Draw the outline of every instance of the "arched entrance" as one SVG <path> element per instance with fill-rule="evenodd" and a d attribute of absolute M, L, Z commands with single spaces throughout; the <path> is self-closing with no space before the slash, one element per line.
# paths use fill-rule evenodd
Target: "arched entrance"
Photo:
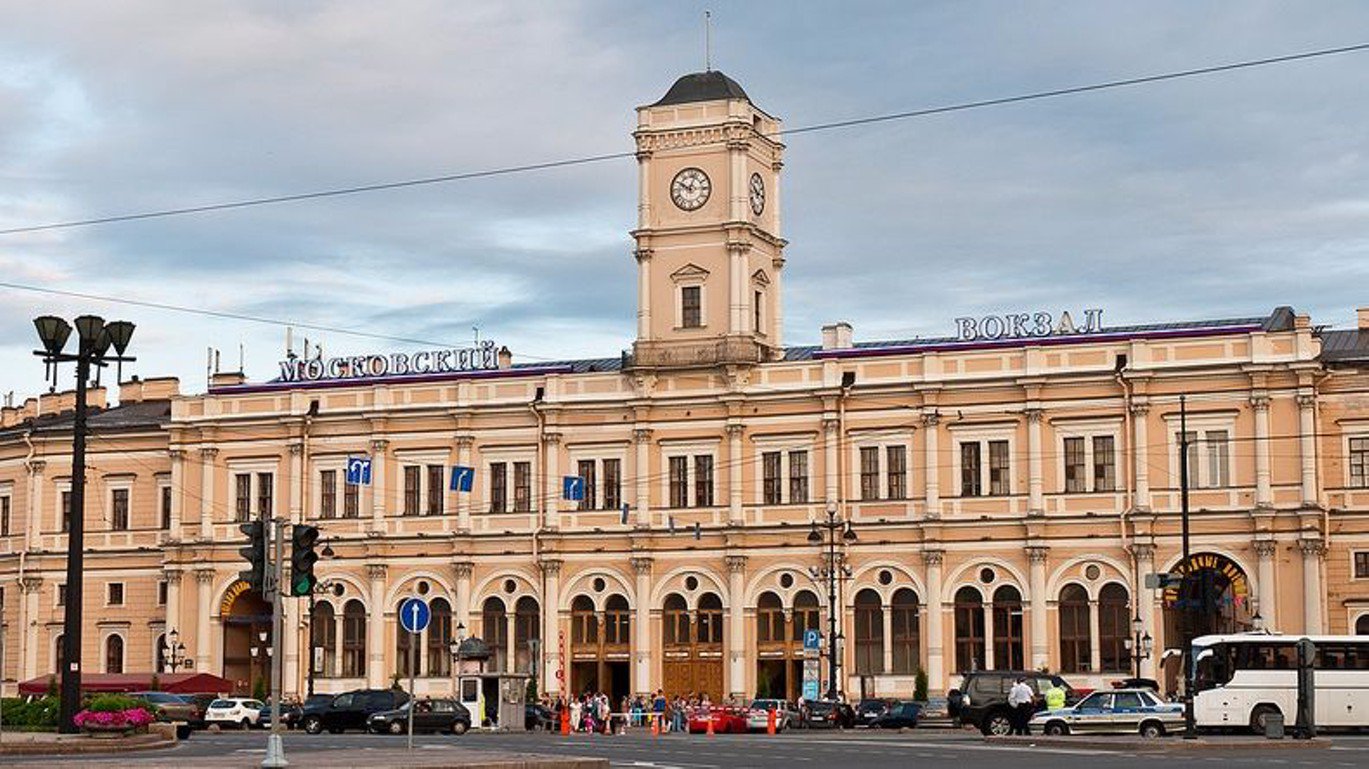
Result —
<path fill-rule="evenodd" d="M 597 612 L 590 596 L 581 595 L 572 600 L 571 657 L 571 691 L 576 694 L 588 692 L 605 692 L 611 696 L 611 702 L 616 704 L 630 693 L 629 663 L 631 646 L 631 615 L 627 601 L 622 595 L 614 594 L 605 599 L 603 612 Z"/>
<path fill-rule="evenodd" d="M 794 596 L 792 609 L 786 615 L 779 596 L 772 592 L 762 593 L 757 602 L 757 671 L 756 682 L 757 696 L 797 700 L 801 694 L 803 678 L 803 639 L 807 629 L 820 629 L 820 612 L 818 597 L 809 590 L 801 590 Z"/>
<path fill-rule="evenodd" d="M 225 592 L 219 610 L 223 635 L 223 677 L 233 682 L 235 693 L 250 696 L 269 690 L 270 658 L 267 653 L 271 646 L 271 606 L 257 590 L 251 588 L 246 582 L 236 581 Z"/>
<path fill-rule="evenodd" d="M 1229 634 L 1253 630 L 1249 583 L 1243 568 L 1225 556 L 1213 553 L 1197 553 L 1190 556 L 1188 562 L 1181 562 L 1172 568 L 1171 573 L 1182 576 L 1181 583 L 1166 588 L 1163 594 L 1164 630 L 1167 648 L 1180 648 L 1187 619 L 1189 638 L 1212 634 Z"/>
<path fill-rule="evenodd" d="M 720 598 L 711 591 L 699 596 L 696 609 L 691 613 L 684 598 L 675 592 L 667 596 L 663 606 L 663 679 L 665 691 L 670 695 L 694 693 L 707 694 L 712 702 L 721 702 L 723 697 L 722 674 L 722 640 L 723 608 Z"/>

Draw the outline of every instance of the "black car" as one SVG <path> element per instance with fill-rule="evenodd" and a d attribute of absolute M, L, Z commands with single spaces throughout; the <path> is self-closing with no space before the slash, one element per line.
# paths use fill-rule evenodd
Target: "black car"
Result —
<path fill-rule="evenodd" d="M 807 728 L 831 728 L 848 729 L 853 728 L 856 722 L 856 715 L 854 709 L 846 703 L 825 701 L 815 701 L 807 703 L 802 725 Z"/>
<path fill-rule="evenodd" d="M 308 697 L 305 703 L 290 701 L 284 701 L 281 705 L 281 724 L 288 729 L 294 729 L 300 724 L 303 708 L 307 704 L 321 705 L 333 700 L 333 695 L 321 695 L 315 694 Z M 260 712 L 257 723 L 258 727 L 269 728 L 271 721 L 271 707 L 269 701 Z"/>
<path fill-rule="evenodd" d="M 1008 735 L 1011 730 L 1011 710 L 1007 703 L 1007 695 L 1019 677 L 1023 678 L 1036 696 L 1035 710 L 1044 709 L 1044 693 L 1053 686 L 1063 688 L 1066 694 L 1066 704 L 1071 705 L 1079 700 L 1079 694 L 1058 676 L 1036 671 L 979 671 L 965 674 L 961 688 L 948 691 L 948 714 L 961 724 L 974 726 L 986 735 Z"/>
<path fill-rule="evenodd" d="M 525 729 L 529 731 L 538 730 L 544 730 L 551 731 L 554 723 L 552 711 L 543 705 L 532 703 L 525 703 Z"/>
<path fill-rule="evenodd" d="M 869 723 L 870 728 L 912 728 L 917 727 L 921 711 L 921 706 L 915 702 L 907 701 L 898 701 L 891 704 L 889 708 Z"/>
<path fill-rule="evenodd" d="M 890 700 L 881 698 L 867 698 L 859 701 L 855 708 L 858 726 L 868 726 L 875 720 L 887 712 L 894 703 Z"/>
<path fill-rule="evenodd" d="M 395 710 L 408 701 L 408 695 L 403 691 L 391 689 L 363 689 L 348 692 L 307 704 L 301 708 L 299 719 L 300 726 L 309 734 L 318 734 L 326 730 L 334 735 L 349 729 L 367 730 L 369 717 L 374 714 Z"/>
<path fill-rule="evenodd" d="M 466 734 L 471 725 L 471 717 L 467 707 L 452 699 L 423 699 L 412 703 L 406 702 L 398 708 L 370 715 L 367 721 L 367 730 L 373 733 L 403 734 L 407 732 L 411 704 L 415 711 L 413 729 L 414 733 L 427 732 L 450 733 L 456 735 Z"/>

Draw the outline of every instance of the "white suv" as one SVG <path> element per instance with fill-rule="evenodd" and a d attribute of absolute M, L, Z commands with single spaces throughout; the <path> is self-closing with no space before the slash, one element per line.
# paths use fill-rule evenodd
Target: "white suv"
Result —
<path fill-rule="evenodd" d="M 222 726 L 234 725 L 244 729 L 249 729 L 257 724 L 264 703 L 255 699 L 237 698 L 222 698 L 212 701 L 205 712 L 205 720 L 207 724 L 218 724 Z"/>

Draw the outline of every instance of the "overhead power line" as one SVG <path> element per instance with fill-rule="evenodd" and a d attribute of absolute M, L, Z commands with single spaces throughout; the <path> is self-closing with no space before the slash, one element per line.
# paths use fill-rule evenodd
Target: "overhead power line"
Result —
<path fill-rule="evenodd" d="M 10 235 L 214 212 L 478 179 L 590 164 L 633 157 L 636 151 L 623 151 L 473 171 L 453 173 L 419 178 L 224 202 L 0 229 L 0 235 Z M 1369 43 L 1358 44 L 1136 77 L 927 108 L 801 126 L 767 134 L 771 137 L 789 136 L 943 114 L 1175 80 L 1369 50 Z"/>

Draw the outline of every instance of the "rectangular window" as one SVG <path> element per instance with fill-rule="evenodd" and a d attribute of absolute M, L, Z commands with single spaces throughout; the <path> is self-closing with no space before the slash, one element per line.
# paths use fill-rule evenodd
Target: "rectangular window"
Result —
<path fill-rule="evenodd" d="M 687 463 L 689 458 L 681 456 L 668 458 L 669 492 L 669 503 L 671 507 L 676 508 L 688 507 Z"/>
<path fill-rule="evenodd" d="M 234 508 L 235 520 L 241 522 L 249 520 L 251 503 L 251 475 L 246 473 L 239 473 L 234 475 L 235 493 L 235 504 Z"/>
<path fill-rule="evenodd" d="M 1190 488 L 1199 487 L 1198 444 L 1198 434 L 1194 432 L 1182 433 L 1176 433 L 1176 446 L 1182 451 L 1187 464 L 1187 481 Z M 1182 468 L 1177 468 L 1179 472 L 1183 472 Z"/>
<path fill-rule="evenodd" d="M 762 322 L 763 314 L 762 301 L 763 293 L 756 290 L 753 294 L 753 328 L 756 333 L 763 334 L 764 330 Z"/>
<path fill-rule="evenodd" d="M 257 488 L 258 503 L 257 515 L 262 518 L 270 518 L 273 514 L 273 475 L 269 473 L 257 473 L 258 490 Z"/>
<path fill-rule="evenodd" d="M 961 496 L 980 496 L 982 493 L 980 444 L 976 442 L 962 442 L 960 448 L 961 458 Z"/>
<path fill-rule="evenodd" d="M 336 470 L 321 470 L 319 479 L 320 503 L 319 518 L 330 519 L 336 517 L 337 509 L 336 483 L 337 475 Z"/>
<path fill-rule="evenodd" d="M 445 487 L 443 482 L 445 473 L 445 467 L 441 465 L 427 465 L 427 501 L 426 514 L 432 516 L 441 516 L 444 511 L 444 499 Z"/>
<path fill-rule="evenodd" d="M 111 494 L 111 530 L 127 530 L 129 526 L 129 489 L 112 489 Z"/>
<path fill-rule="evenodd" d="M 797 450 L 788 452 L 789 468 L 789 503 L 794 504 L 806 503 L 809 497 L 808 492 L 808 453 L 804 450 Z"/>
<path fill-rule="evenodd" d="M 1369 578 L 1369 551 L 1361 551 L 1353 553 L 1353 574 L 1356 579 L 1364 579 Z"/>
<path fill-rule="evenodd" d="M 682 328 L 702 328 L 701 303 L 702 286 L 688 286 L 681 289 L 681 308 Z"/>
<path fill-rule="evenodd" d="M 172 516 L 172 490 L 169 485 L 160 487 L 160 528 L 164 530 L 171 530 Z"/>
<path fill-rule="evenodd" d="M 989 450 L 990 494 L 995 495 L 1010 495 L 1009 446 L 1008 441 L 989 441 Z"/>
<path fill-rule="evenodd" d="M 500 462 L 490 464 L 490 513 L 502 513 L 507 511 L 507 463 Z"/>
<path fill-rule="evenodd" d="M 1349 452 L 1350 486 L 1354 488 L 1369 488 L 1369 436 L 1349 439 Z"/>
<path fill-rule="evenodd" d="M 168 583 L 164 580 L 158 582 L 157 593 L 157 604 L 164 607 L 168 601 Z"/>
<path fill-rule="evenodd" d="M 887 495 L 889 499 L 898 500 L 906 499 L 907 494 L 907 485 L 906 448 L 902 446 L 888 446 L 886 450 Z"/>
<path fill-rule="evenodd" d="M 584 491 L 581 499 L 578 503 L 578 510 L 592 510 L 596 508 L 595 501 L 595 460 L 580 460 L 577 464 L 577 475 L 584 481 Z"/>
<path fill-rule="evenodd" d="M 414 516 L 419 514 L 421 474 L 421 468 L 417 466 L 404 466 L 403 471 L 403 515 Z"/>
<path fill-rule="evenodd" d="M 343 489 L 343 518 L 359 518 L 359 506 L 360 486 L 356 484 L 344 484 Z"/>
<path fill-rule="evenodd" d="M 617 510 L 622 506 L 621 487 L 621 459 L 604 459 L 603 464 L 603 497 L 605 509 Z"/>
<path fill-rule="evenodd" d="M 694 457 L 694 467 L 695 507 L 708 507 L 713 505 L 713 457 L 709 455 L 699 455 Z"/>
<path fill-rule="evenodd" d="M 532 508 L 531 483 L 531 462 L 514 462 L 513 466 L 514 472 L 514 512 L 530 512 Z"/>
<path fill-rule="evenodd" d="M 862 500 L 877 500 L 880 495 L 880 471 L 879 466 L 880 452 L 878 447 L 864 447 L 859 450 L 860 472 L 860 492 Z"/>
<path fill-rule="evenodd" d="M 62 607 L 66 605 L 67 587 L 64 583 L 57 585 L 57 606 Z"/>
<path fill-rule="evenodd" d="M 124 584 L 115 582 L 107 584 L 107 605 L 114 606 L 119 606 L 124 604 Z"/>
<path fill-rule="evenodd" d="M 7 536 L 10 534 L 11 520 L 11 497 L 4 496 L 0 498 L 0 536 Z"/>
<path fill-rule="evenodd" d="M 777 452 L 767 452 L 762 455 L 763 487 L 763 503 L 768 505 L 781 504 L 781 454 Z"/>
<path fill-rule="evenodd" d="M 64 490 L 61 494 L 61 512 L 60 531 L 65 532 L 69 531 L 72 512 L 72 493 Z"/>
<path fill-rule="evenodd" d="M 1086 491 L 1085 480 L 1085 439 L 1081 437 L 1064 438 L 1064 451 L 1065 493 L 1080 493 Z"/>
<path fill-rule="evenodd" d="M 1208 473 L 1207 486 L 1212 487 L 1225 487 L 1230 485 L 1229 468 L 1228 432 L 1224 430 L 1206 431 L 1205 438 L 1208 463 Z"/>
<path fill-rule="evenodd" d="M 1097 492 L 1110 492 L 1116 490 L 1116 467 L 1114 438 L 1110 436 L 1096 436 L 1092 438 L 1093 450 L 1093 490 Z"/>

